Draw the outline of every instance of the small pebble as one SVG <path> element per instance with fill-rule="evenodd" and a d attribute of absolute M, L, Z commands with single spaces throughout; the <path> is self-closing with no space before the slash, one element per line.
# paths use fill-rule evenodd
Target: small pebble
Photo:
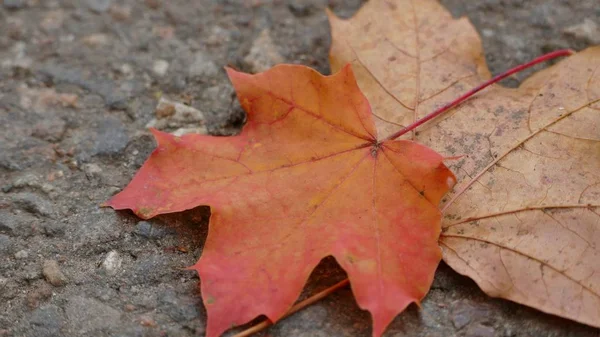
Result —
<path fill-rule="evenodd" d="M 22 209 L 31 213 L 43 216 L 52 218 L 54 216 L 55 212 L 53 204 L 44 197 L 32 193 L 26 192 L 14 194 L 13 193 L 12 198 L 14 204 Z"/>
<path fill-rule="evenodd" d="M 0 212 L 0 233 L 4 232 L 7 233 L 12 233 L 17 227 L 17 217 L 13 216 L 14 215 L 7 213 L 9 212 Z"/>
<path fill-rule="evenodd" d="M 105 45 L 107 44 L 109 40 L 107 35 L 102 33 L 94 33 L 83 37 L 81 41 L 85 44 L 91 47 L 96 47 L 100 46 Z"/>
<path fill-rule="evenodd" d="M 11 245 L 11 241 L 12 241 L 10 237 L 6 235 L 2 234 L 0 234 L 0 253 L 6 252 L 10 252 L 9 251 Z"/>
<path fill-rule="evenodd" d="M 143 237 L 150 239 L 158 239 L 163 237 L 170 232 L 164 228 L 160 226 L 153 226 L 150 222 L 144 221 L 139 221 L 135 228 L 135 233 Z"/>
<path fill-rule="evenodd" d="M 153 69 L 153 73 L 159 77 L 163 77 L 166 74 L 169 67 L 169 63 L 167 61 L 163 60 L 156 60 L 155 62 L 154 60 L 152 71 Z"/>
<path fill-rule="evenodd" d="M 156 119 L 151 120 L 146 126 L 155 128 L 159 130 L 168 131 L 175 129 L 192 127 L 197 129 L 197 133 L 206 133 L 204 112 L 187 105 L 161 97 L 155 111 Z"/>
<path fill-rule="evenodd" d="M 47 32 L 54 31 L 62 27 L 63 24 L 66 17 L 64 11 L 60 10 L 55 10 L 47 13 L 41 21 L 40 26 Z"/>
<path fill-rule="evenodd" d="M 35 289 L 31 290 L 27 293 L 26 301 L 27 305 L 30 309 L 34 309 L 38 307 L 43 302 L 49 299 L 52 295 L 52 287 L 45 282 Z"/>
<path fill-rule="evenodd" d="M 29 256 L 27 251 L 25 250 L 21 250 L 14 254 L 14 257 L 17 259 L 25 259 Z"/>
<path fill-rule="evenodd" d="M 124 75 L 131 75 L 133 71 L 132 65 L 125 63 L 120 66 L 119 71 Z"/>
<path fill-rule="evenodd" d="M 192 63 L 189 67 L 189 76 L 194 77 L 199 77 L 205 79 L 208 77 L 213 77 L 219 73 L 219 69 L 215 63 L 208 55 L 202 52 L 198 52 L 194 55 L 194 59 Z"/>
<path fill-rule="evenodd" d="M 272 39 L 269 30 L 264 29 L 254 41 L 252 46 L 249 52 L 243 60 L 250 66 L 254 72 L 262 72 L 267 70 L 277 64 L 284 62 L 284 58 L 279 52 Z"/>
<path fill-rule="evenodd" d="M 67 284 L 68 280 L 65 276 L 60 269 L 57 261 L 53 260 L 45 260 L 43 266 L 42 272 L 47 281 L 54 286 L 58 287 L 63 286 Z"/>
<path fill-rule="evenodd" d="M 496 332 L 495 332 L 494 328 L 480 324 L 475 324 L 477 325 L 472 325 L 467 328 L 467 330 L 464 335 L 466 337 L 492 337 L 496 336 Z"/>
<path fill-rule="evenodd" d="M 294 16 L 299 17 L 304 17 L 310 15 L 312 11 L 316 10 L 315 9 L 313 4 L 307 3 L 307 1 L 303 0 L 292 0 L 288 5 L 289 10 L 291 11 Z"/>
<path fill-rule="evenodd" d="M 40 270 L 39 265 L 35 263 L 30 263 L 32 264 L 28 264 L 23 267 L 22 266 L 23 275 L 22 275 L 24 280 L 31 281 L 36 280 L 42 278 L 42 274 Z"/>
<path fill-rule="evenodd" d="M 98 165 L 94 163 L 83 164 L 82 168 L 87 178 L 90 179 L 102 172 L 102 168 Z"/>
<path fill-rule="evenodd" d="M 115 275 L 118 271 L 120 268 L 122 263 L 122 259 L 117 251 L 113 250 L 108 253 L 102 264 L 103 267 L 108 275 Z"/>
<path fill-rule="evenodd" d="M 126 21 L 130 19 L 131 15 L 131 8 L 129 7 L 121 6 L 117 5 L 113 5 L 110 9 L 110 13 L 113 19 L 117 20 L 118 21 Z"/>
<path fill-rule="evenodd" d="M 140 319 L 140 324 L 143 326 L 152 327 L 156 326 L 156 322 L 150 318 L 146 316 L 141 316 Z"/>
<path fill-rule="evenodd" d="M 563 30 L 564 34 L 583 40 L 592 44 L 600 44 L 600 26 L 596 22 L 588 18 L 584 18 L 583 22 L 570 26 Z"/>
<path fill-rule="evenodd" d="M 98 13 L 104 12 L 108 10 L 111 4 L 111 0 L 86 0 L 87 4 L 90 9 L 95 12 Z"/>

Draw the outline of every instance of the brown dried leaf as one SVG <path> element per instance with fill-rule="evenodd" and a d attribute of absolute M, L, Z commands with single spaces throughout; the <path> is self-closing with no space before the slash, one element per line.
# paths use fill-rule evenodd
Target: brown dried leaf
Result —
<path fill-rule="evenodd" d="M 375 114 L 380 140 L 431 112 L 430 107 L 448 102 L 447 96 L 456 97 L 490 76 L 484 58 L 480 39 L 474 27 L 466 18 L 456 20 L 436 1 L 425 1 L 414 3 L 409 0 L 377 0 L 366 3 L 351 20 L 343 20 L 328 12 L 332 33 L 330 60 L 332 71 L 336 72 L 347 63 L 352 63 L 359 86 L 370 102 Z"/>
<path fill-rule="evenodd" d="M 503 107 L 503 114 L 512 116 L 509 120 L 499 120 L 495 117 L 485 118 L 477 123 L 495 126 L 489 134 L 473 123 L 471 132 L 476 132 L 489 140 L 489 151 L 495 158 L 472 179 L 466 179 L 446 207 L 444 229 L 441 241 L 446 262 L 459 272 L 472 278 L 490 295 L 505 298 L 590 325 L 600 327 L 600 168 L 600 48 L 596 47 L 577 54 L 551 68 L 538 73 L 516 90 L 498 89 L 486 93 L 471 102 L 470 106 L 461 109 L 452 117 L 467 116 L 490 107 L 494 112 Z M 444 128 L 452 128 L 451 118 L 441 122 Z"/>
<path fill-rule="evenodd" d="M 412 138 L 429 146 L 446 156 L 464 156 L 449 163 L 461 182 L 445 204 L 444 232 L 441 241 L 446 262 L 459 272 L 471 277 L 490 295 L 505 298 L 594 326 L 600 326 L 600 253 L 596 247 L 600 239 L 600 48 L 591 48 L 533 76 L 517 89 L 492 86 L 447 114 L 422 127 Z M 435 1 L 421 1 L 417 7 L 409 0 L 372 0 L 350 20 L 341 20 L 330 14 L 333 42 L 330 58 L 333 71 L 348 61 L 352 63 L 360 86 L 379 118 L 378 128 L 384 137 L 450 101 L 490 76 L 483 58 L 480 38 L 466 19 L 455 20 Z"/>

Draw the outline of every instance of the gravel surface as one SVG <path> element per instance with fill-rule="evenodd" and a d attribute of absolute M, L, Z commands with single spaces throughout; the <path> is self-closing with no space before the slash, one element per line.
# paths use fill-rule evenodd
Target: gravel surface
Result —
<path fill-rule="evenodd" d="M 262 71 L 278 62 L 301 63 L 329 73 L 327 55 L 330 38 L 323 8 L 328 5 L 339 15 L 349 17 L 361 5 L 361 1 L 321 0 L 171 1 L 149 0 L 0 0 L 0 336 L 202 336 L 206 320 L 198 289 L 198 276 L 181 268 L 193 264 L 201 254 L 209 211 L 204 207 L 143 222 L 127 212 L 116 212 L 98 206 L 125 186 L 155 146 L 147 130 L 148 125 L 179 133 L 197 130 L 215 135 L 230 135 L 240 130 L 244 117 L 222 67 L 228 64 L 245 71 Z M 600 41 L 600 7 L 597 0 L 492 0 L 478 1 L 442 0 L 455 16 L 468 15 L 480 32 L 492 72 L 496 73 L 549 51 L 561 48 L 581 49 Z M 392 323 L 386 336 L 598 336 L 600 331 L 503 300 L 488 298 L 473 282 L 442 264 L 421 310 L 412 306 Z M 357 308 L 349 289 L 344 289 L 273 327 L 261 336 L 370 336 L 370 316 Z M 326 259 L 313 275 L 304 293 L 311 294 L 343 278 L 343 274 L 332 259 Z M 504 83 L 514 87 L 526 75 L 520 75 Z"/>

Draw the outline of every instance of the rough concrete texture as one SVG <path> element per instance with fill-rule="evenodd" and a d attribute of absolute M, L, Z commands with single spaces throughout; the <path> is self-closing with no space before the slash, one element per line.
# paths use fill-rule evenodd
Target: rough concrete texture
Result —
<path fill-rule="evenodd" d="M 194 336 L 203 334 L 206 318 L 199 294 L 197 276 L 180 268 L 193 264 L 201 253 L 207 225 L 208 209 L 200 208 L 184 213 L 141 222 L 129 213 L 100 208 L 101 203 L 125 186 L 155 145 L 145 126 L 154 121 L 170 132 L 201 128 L 215 135 L 229 135 L 238 131 L 245 119 L 222 67 L 229 64 L 246 71 L 266 69 L 276 62 L 300 63 L 328 73 L 327 55 L 330 38 L 323 8 L 328 5 L 337 13 L 348 18 L 362 3 L 358 0 L 229 0 L 170 1 L 150 0 L 2 0 L 0 14 L 0 336 Z M 581 49 L 599 40 L 600 10 L 597 0 L 495 0 L 477 1 L 443 0 L 454 16 L 468 15 L 481 34 L 491 70 L 496 73 L 556 48 Z M 598 330 L 483 294 L 473 282 L 441 264 L 432 289 L 420 310 L 413 305 L 390 325 L 386 336 L 578 336 L 598 336 Z M 261 336 L 370 336 L 370 316 L 357 308 L 349 289 L 344 289 L 269 329 Z M 325 260 L 313 275 L 303 296 L 325 288 L 343 277 L 343 273 L 330 258 Z M 161 96 L 193 106 L 194 112 L 187 115 L 164 109 L 157 115 L 154 110 Z M 520 75 L 504 83 L 515 86 L 526 75 Z M 174 114 L 181 119 L 160 122 Z"/>

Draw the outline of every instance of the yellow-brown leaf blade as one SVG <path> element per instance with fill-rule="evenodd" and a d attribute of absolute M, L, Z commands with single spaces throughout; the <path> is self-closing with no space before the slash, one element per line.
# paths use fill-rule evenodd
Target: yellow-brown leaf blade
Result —
<path fill-rule="evenodd" d="M 484 79 L 489 78 L 489 72 L 486 67 L 480 39 L 475 29 L 466 18 L 455 20 L 437 1 L 431 0 L 422 1 L 404 0 L 373 0 L 364 5 L 351 20 L 342 20 L 329 13 L 333 39 L 330 54 L 330 66 L 335 71 L 348 63 L 352 63 L 360 88 L 372 104 L 380 139 L 382 139 L 428 113 L 419 106 L 428 101 L 434 104 L 447 103 L 438 99 L 438 95 L 443 92 L 450 92 L 456 97 Z"/>
<path fill-rule="evenodd" d="M 498 153 L 496 158 L 489 160 L 488 168 L 461 186 L 447 207 L 443 224 L 444 230 L 441 240 L 445 261 L 459 272 L 471 277 L 490 295 L 505 298 L 600 328 L 600 111 L 594 107 L 600 99 L 599 86 L 600 48 L 592 48 L 537 74 L 518 89 L 530 101 L 527 105 L 518 107 L 526 102 L 512 102 L 514 111 L 525 111 L 517 119 L 517 127 L 505 132 L 505 137 L 489 143 L 491 153 Z M 457 114 L 469 113 L 493 98 L 486 95 L 474 100 L 468 109 L 461 109 Z"/>

